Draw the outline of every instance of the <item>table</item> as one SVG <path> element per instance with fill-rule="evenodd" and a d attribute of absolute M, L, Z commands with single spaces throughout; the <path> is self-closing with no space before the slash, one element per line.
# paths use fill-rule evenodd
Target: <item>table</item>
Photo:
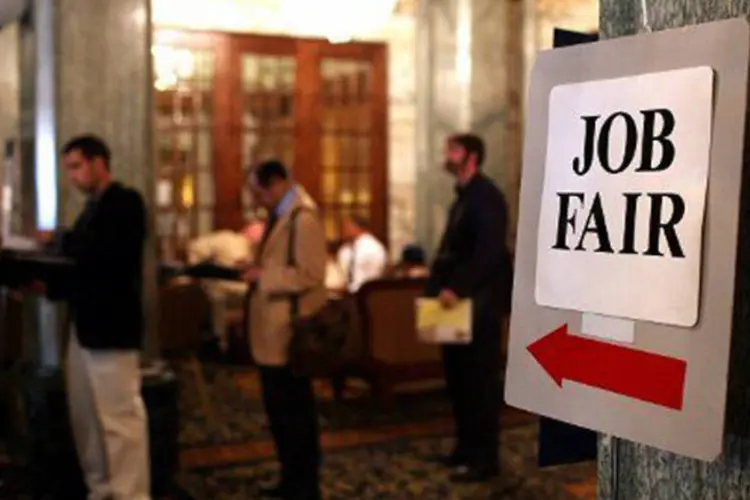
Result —
<path fill-rule="evenodd" d="M 24 478 L 33 498 L 60 498 L 61 492 L 66 492 L 64 498 L 85 498 L 85 489 L 70 430 L 61 363 L 62 343 L 67 337 L 67 323 L 64 310 L 59 318 L 50 321 L 33 312 L 46 312 L 35 306 L 64 309 L 64 305 L 31 295 L 24 295 L 23 286 L 37 278 L 49 283 L 57 283 L 74 278 L 74 264 L 70 260 L 46 253 L 0 249 L 0 289 L 6 297 L 10 291 L 23 294 L 23 312 L 18 316 L 22 319 L 14 330 L 0 328 L 0 334 L 16 336 L 13 340 L 24 346 L 6 369 L 0 368 L 0 376 L 7 381 L 8 392 L 0 395 L 8 419 L 4 429 L 11 458 L 29 476 Z M 178 381 L 173 371 L 157 362 L 143 368 L 143 398 L 148 413 L 153 493 L 157 497 L 168 494 L 178 466 L 178 438 L 179 426 Z M 6 323 L 5 309 L 0 306 L 0 326 Z"/>

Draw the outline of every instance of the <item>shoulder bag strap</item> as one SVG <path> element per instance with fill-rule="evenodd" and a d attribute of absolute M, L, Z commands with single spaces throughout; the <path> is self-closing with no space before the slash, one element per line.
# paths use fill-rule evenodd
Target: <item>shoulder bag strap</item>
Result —
<path fill-rule="evenodd" d="M 290 216 L 290 226 L 288 239 L 287 260 L 287 265 L 290 267 L 296 267 L 297 263 L 296 255 L 297 221 L 298 214 L 304 209 L 300 208 L 295 208 Z M 295 294 L 290 297 L 291 305 L 291 318 L 293 324 L 298 319 L 299 313 L 299 296 Z"/>

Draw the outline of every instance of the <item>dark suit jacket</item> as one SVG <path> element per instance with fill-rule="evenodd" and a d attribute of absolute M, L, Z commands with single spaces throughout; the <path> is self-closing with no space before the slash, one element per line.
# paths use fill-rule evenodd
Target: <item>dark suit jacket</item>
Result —
<path fill-rule="evenodd" d="M 433 264 L 427 289 L 428 296 L 437 296 L 443 288 L 451 290 L 461 298 L 468 298 L 474 300 L 475 316 L 485 317 L 489 314 L 496 314 L 500 317 L 509 312 L 512 283 L 512 266 L 506 244 L 508 220 L 507 204 L 500 189 L 486 176 L 478 174 L 466 186 L 457 188 L 457 196 L 450 210 L 448 221 L 437 256 Z"/>
<path fill-rule="evenodd" d="M 90 202 L 78 218 L 72 230 L 63 233 L 60 243 L 63 254 L 75 261 L 74 278 L 61 290 L 70 304 L 76 326 L 78 339 L 82 346 L 91 349 L 140 349 L 142 345 L 143 329 L 142 278 L 144 246 L 147 226 L 145 205 L 139 192 L 114 182 L 98 199 Z"/>

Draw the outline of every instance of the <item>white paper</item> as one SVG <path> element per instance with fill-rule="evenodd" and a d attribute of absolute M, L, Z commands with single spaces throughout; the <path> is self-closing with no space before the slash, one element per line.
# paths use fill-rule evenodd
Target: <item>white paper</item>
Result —
<path fill-rule="evenodd" d="M 421 342 L 429 343 L 448 344 L 452 343 L 467 344 L 472 341 L 472 302 L 468 300 L 461 301 L 453 309 L 444 309 L 437 299 L 419 298 L 415 304 L 417 334 Z"/>
<path fill-rule="evenodd" d="M 596 314 L 584 313 L 582 316 L 582 329 L 581 334 L 618 342 L 633 344 L 635 341 L 635 323 L 633 320 L 604 316 Z"/>
<path fill-rule="evenodd" d="M 550 93 L 549 123 L 544 185 L 541 206 L 537 255 L 536 299 L 539 305 L 688 327 L 695 325 L 698 319 L 702 245 L 712 128 L 713 70 L 707 66 L 559 86 Z M 623 112 L 633 117 L 639 135 L 632 165 L 624 171 L 614 174 L 606 172 L 597 159 L 587 174 L 580 175 L 573 171 L 573 159 L 582 155 L 585 139 L 584 116 L 599 116 L 598 129 L 611 114 Z M 644 255 L 649 239 L 649 226 L 654 197 L 664 193 L 677 195 L 684 201 L 685 213 L 674 227 L 685 257 Z M 668 137 L 675 149 L 674 162 L 664 171 L 635 172 L 641 163 L 644 110 L 667 109 L 674 115 L 675 127 Z M 587 221 L 593 198 L 599 193 L 613 253 L 597 252 L 599 240 L 592 232 L 586 236 L 584 250 L 575 250 Z M 635 254 L 621 254 L 624 245 L 626 193 L 639 193 L 634 228 Z M 583 193 L 584 201 L 572 199 L 567 213 L 573 217 L 575 226 L 565 227 L 570 250 L 555 249 L 560 224 L 561 196 L 566 193 Z M 613 122 L 608 154 L 615 169 L 625 155 L 625 120 Z M 654 151 L 653 164 L 658 166 L 664 152 L 663 144 L 652 141 Z M 672 217 L 675 205 L 665 200 L 661 223 Z M 656 119 L 654 129 L 658 134 L 664 127 L 662 119 Z M 668 250 L 665 236 L 660 232 L 660 249 Z"/>

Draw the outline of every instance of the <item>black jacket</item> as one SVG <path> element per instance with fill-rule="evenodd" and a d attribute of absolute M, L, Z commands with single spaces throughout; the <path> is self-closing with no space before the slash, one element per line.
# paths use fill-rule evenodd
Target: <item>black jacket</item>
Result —
<path fill-rule="evenodd" d="M 143 269 L 143 257 L 147 223 L 145 205 L 139 192 L 114 182 L 95 200 L 89 202 L 76 221 L 73 229 L 62 234 L 60 245 L 63 254 L 75 261 L 74 277 L 61 291 L 69 302 L 76 327 L 78 340 L 83 347 L 91 349 L 138 349 L 142 348 L 143 328 L 142 277 Z"/>
<path fill-rule="evenodd" d="M 504 196 L 497 186 L 486 176 L 478 174 L 466 186 L 457 188 L 457 196 L 450 210 L 447 225 L 435 260 L 431 270 L 427 291 L 428 296 L 436 296 L 444 289 L 449 289 L 462 298 L 472 298 L 480 315 L 485 307 L 503 314 L 509 312 L 512 283 L 512 263 L 506 246 L 508 219 L 507 205 Z"/>

